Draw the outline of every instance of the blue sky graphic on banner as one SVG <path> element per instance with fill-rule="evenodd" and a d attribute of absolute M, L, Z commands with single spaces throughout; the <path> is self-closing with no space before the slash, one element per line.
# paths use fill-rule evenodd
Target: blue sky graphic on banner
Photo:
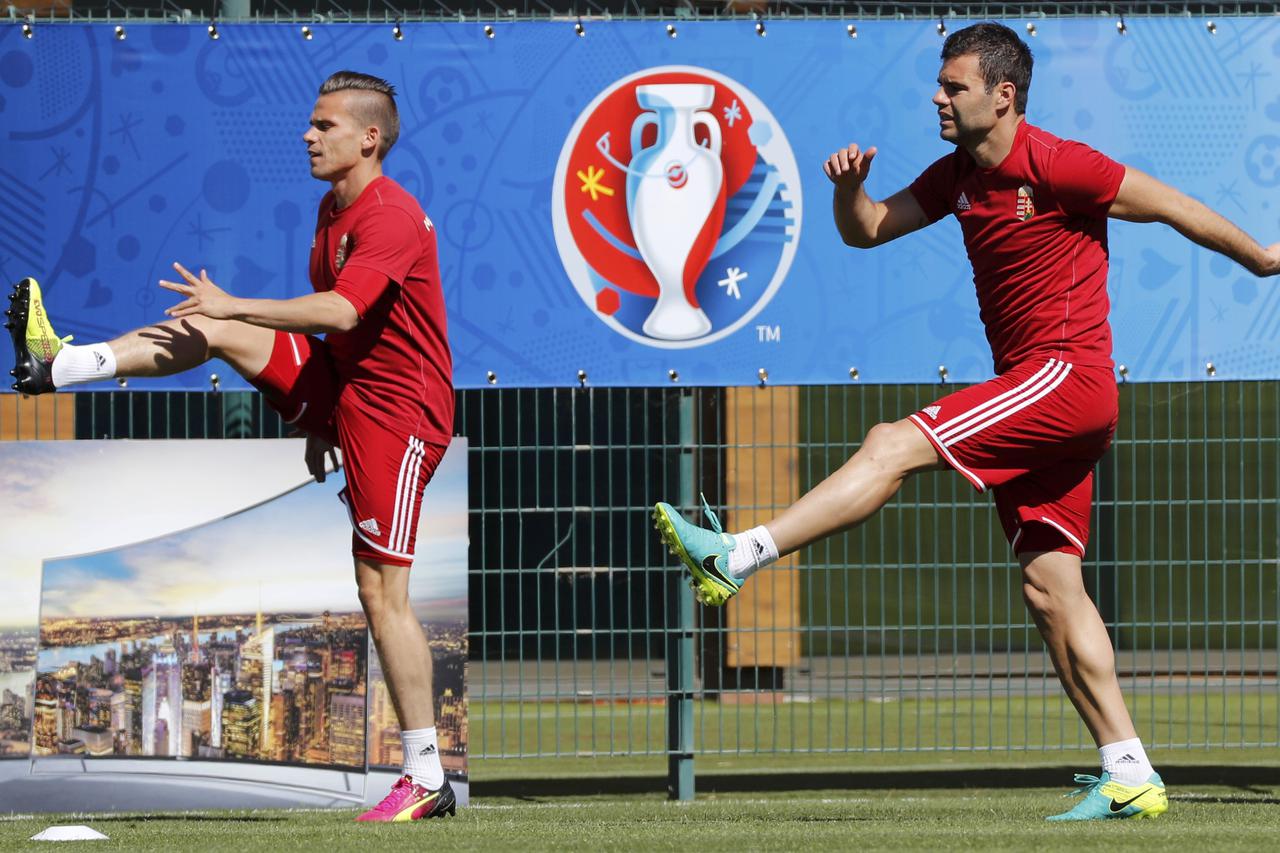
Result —
<path fill-rule="evenodd" d="M 385 76 L 399 88 L 403 133 L 385 169 L 421 201 L 437 227 L 458 386 L 484 386 L 490 370 L 503 386 L 570 385 L 584 369 L 593 385 L 667 385 L 669 369 L 687 384 L 753 384 L 761 367 L 776 384 L 846 382 L 853 366 L 865 382 L 933 382 L 942 363 L 954 381 L 981 381 L 993 370 L 958 229 L 953 217 L 874 251 L 848 249 L 835 232 L 822 162 L 849 141 L 880 148 L 867 187 L 881 199 L 903 187 L 951 146 L 938 139 L 932 103 L 941 41 L 932 22 L 866 22 L 852 40 L 842 21 L 774 22 L 760 39 L 749 21 L 681 23 L 675 40 L 655 21 L 590 23 L 581 39 L 566 22 L 499 24 L 487 39 L 481 24 L 405 24 L 400 42 L 386 25 L 316 25 L 308 42 L 293 25 L 221 25 L 216 43 L 200 25 L 132 24 L 121 42 L 110 26 L 42 25 L 28 41 L 17 27 L 0 28 L 0 270 L 6 282 L 31 273 L 42 282 L 57 329 L 85 343 L 160 319 L 172 296 L 155 285 L 175 260 L 209 269 L 213 278 L 238 296 L 285 297 L 308 293 L 307 262 L 316 207 L 326 187 L 310 178 L 301 136 L 320 80 L 343 67 Z M 1205 201 L 1266 244 L 1280 239 L 1280 19 L 1236 17 L 1218 20 L 1215 34 L 1192 18 L 1134 20 L 1123 37 L 1106 19 L 1038 20 L 1028 118 L 1052 133 L 1086 142 Z M 1273 378 L 1280 373 L 1280 296 L 1274 285 L 1156 225 L 1112 223 L 1110 287 L 1116 358 L 1136 381 L 1203 378 L 1210 360 L 1221 378 Z M 247 387 L 223 364 L 174 377 L 130 383 L 141 389 L 204 389 L 214 371 L 226 387 Z"/>

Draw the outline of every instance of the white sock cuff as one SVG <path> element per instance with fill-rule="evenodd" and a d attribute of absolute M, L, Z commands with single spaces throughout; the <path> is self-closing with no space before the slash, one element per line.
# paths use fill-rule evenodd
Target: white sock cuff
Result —
<path fill-rule="evenodd" d="M 1103 745 L 1099 750 L 1102 769 L 1123 784 L 1133 785 L 1142 783 L 1154 772 L 1140 738 L 1134 738 Z"/>
<path fill-rule="evenodd" d="M 406 739 L 430 738 L 436 736 L 436 729 L 433 725 L 432 727 L 410 730 L 402 730 L 401 735 Z"/>
<path fill-rule="evenodd" d="M 68 344 L 64 345 L 55 358 L 51 369 L 51 378 L 55 388 L 60 388 L 65 386 L 109 379 L 115 376 L 117 368 L 116 356 L 106 342 L 79 346 Z"/>
<path fill-rule="evenodd" d="M 748 530 L 747 534 L 764 547 L 765 551 L 757 554 L 758 561 L 762 566 L 777 560 L 779 556 L 778 548 L 766 526 L 761 525 Z"/>
<path fill-rule="evenodd" d="M 1142 743 L 1140 738 L 1134 738 L 1106 744 L 1099 748 L 1100 753 L 1104 751 L 1109 754 L 1114 751 L 1121 751 L 1135 749 L 1142 749 Z"/>

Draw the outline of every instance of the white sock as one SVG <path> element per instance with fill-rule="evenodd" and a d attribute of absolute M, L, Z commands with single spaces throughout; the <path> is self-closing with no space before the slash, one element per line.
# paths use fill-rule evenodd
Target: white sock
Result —
<path fill-rule="evenodd" d="M 1134 786 L 1144 784 L 1154 771 L 1139 737 L 1102 746 L 1099 750 L 1103 770 L 1109 773 L 1113 779 L 1125 785 Z"/>
<path fill-rule="evenodd" d="M 730 552 L 728 570 L 731 575 L 739 579 L 745 579 L 758 570 L 767 566 L 778 560 L 779 552 L 769 531 L 763 526 L 757 526 L 735 536 L 737 543 L 734 549 Z"/>
<path fill-rule="evenodd" d="M 80 346 L 65 344 L 54 358 L 52 366 L 52 381 L 55 388 L 113 378 L 116 372 L 116 357 L 107 343 Z"/>
<path fill-rule="evenodd" d="M 434 727 L 405 731 L 401 732 L 404 763 L 403 773 L 411 776 L 416 783 L 430 790 L 436 790 L 443 786 L 444 774 L 439 755 L 436 730 Z"/>

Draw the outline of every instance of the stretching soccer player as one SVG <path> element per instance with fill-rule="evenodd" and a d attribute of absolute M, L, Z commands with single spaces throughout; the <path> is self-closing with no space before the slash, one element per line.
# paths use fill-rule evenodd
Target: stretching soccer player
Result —
<path fill-rule="evenodd" d="M 1150 763 L 1122 698 L 1107 630 L 1083 585 L 1082 560 L 1088 540 L 1093 468 L 1111 443 L 1119 416 L 1107 293 L 1107 218 L 1166 223 L 1193 241 L 1236 261 L 1259 277 L 1280 274 L 1280 243 L 1266 248 L 1201 203 L 1078 142 L 1063 140 L 1025 121 L 1025 110 L 1032 73 L 1032 52 L 1011 29 L 986 22 L 956 32 L 945 40 L 936 95 L 941 137 L 957 148 L 931 165 L 910 186 L 880 203 L 863 190 L 876 150 L 852 145 L 831 155 L 823 168 L 834 185 L 834 217 L 845 243 L 866 249 L 891 241 L 951 214 L 959 219 L 997 377 L 941 398 L 902 420 L 873 427 L 852 459 L 769 523 L 735 535 L 725 534 L 708 506 L 711 532 L 687 523 L 665 502 L 655 506 L 655 521 L 663 538 L 688 569 L 700 600 L 718 606 L 734 595 L 753 572 L 811 543 L 862 523 L 888 501 L 909 475 L 951 467 L 981 491 L 992 490 L 1003 530 L 1021 566 L 1024 597 L 1067 694 L 1099 746 L 1102 773 L 1078 778 L 1084 798 L 1072 809 L 1049 820 L 1155 817 L 1168 809 L 1165 787 Z"/>
<path fill-rule="evenodd" d="M 347 485 L 339 494 L 349 512 L 357 586 L 402 731 L 405 772 L 385 798 L 358 821 L 408 821 L 455 813 L 455 797 L 440 763 L 434 718 L 431 654 L 422 628 L 409 603 L 408 583 L 422 493 L 451 440 L 454 410 L 451 363 L 434 228 L 416 200 L 382 172 L 382 162 L 400 133 L 393 86 L 378 78 L 344 70 L 322 83 L 304 138 L 312 176 L 332 185 L 320 204 L 309 268 L 314 293 L 286 300 L 236 298 L 220 289 L 203 270 L 198 276 L 175 263 L 179 280 L 159 283 L 183 299 L 165 312 L 173 319 L 128 333 L 107 343 L 73 347 L 58 338 L 49 322 L 37 283 L 29 278 L 15 285 L 8 314 L 16 353 L 15 389 L 33 395 L 111 377 L 164 377 L 220 357 L 260 390 L 286 421 L 306 432 L 305 462 L 312 475 L 322 481 L 335 447 L 341 450 Z"/>

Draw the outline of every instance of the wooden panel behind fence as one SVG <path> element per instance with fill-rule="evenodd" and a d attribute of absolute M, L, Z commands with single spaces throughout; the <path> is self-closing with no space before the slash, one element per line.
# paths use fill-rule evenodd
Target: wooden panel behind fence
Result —
<path fill-rule="evenodd" d="M 60 393 L 43 395 L 34 397 L 16 394 L 0 394 L 0 441 L 75 439 L 75 394 Z"/>
<path fill-rule="evenodd" d="M 725 530 L 739 532 L 763 523 L 799 498 L 799 388 L 729 388 L 726 401 L 726 504 L 730 509 L 725 520 Z M 800 658 L 798 556 L 792 555 L 755 574 L 727 606 L 725 664 L 729 668 L 795 666 Z"/>

